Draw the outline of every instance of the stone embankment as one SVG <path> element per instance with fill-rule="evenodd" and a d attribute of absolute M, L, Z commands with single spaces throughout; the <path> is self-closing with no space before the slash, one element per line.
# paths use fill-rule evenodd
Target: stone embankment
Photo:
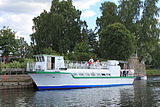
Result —
<path fill-rule="evenodd" d="M 7 89 L 22 88 L 33 88 L 33 85 L 34 83 L 32 79 L 29 75 L 25 74 L 19 74 L 17 75 L 0 75 L 0 89 Z"/>

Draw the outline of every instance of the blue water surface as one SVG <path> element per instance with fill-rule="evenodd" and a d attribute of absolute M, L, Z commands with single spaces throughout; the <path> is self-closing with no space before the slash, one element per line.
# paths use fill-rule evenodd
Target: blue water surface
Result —
<path fill-rule="evenodd" d="M 135 81 L 134 85 L 122 86 L 113 87 L 93 88 L 80 89 L 60 90 L 51 90 L 39 91 L 35 89 L 16 89 L 4 90 L 0 90 L 0 107 L 160 107 L 160 77 L 156 76 L 157 77 L 148 77 L 148 81 Z"/>

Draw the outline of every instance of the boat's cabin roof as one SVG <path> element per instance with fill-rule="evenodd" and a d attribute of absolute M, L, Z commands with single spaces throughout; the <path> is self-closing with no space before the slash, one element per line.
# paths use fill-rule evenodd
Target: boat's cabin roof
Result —
<path fill-rule="evenodd" d="M 64 57 L 62 56 L 49 55 L 45 54 L 40 54 L 38 55 L 34 55 L 34 57 L 37 63 L 38 62 L 44 62 L 45 61 L 44 57 Z"/>

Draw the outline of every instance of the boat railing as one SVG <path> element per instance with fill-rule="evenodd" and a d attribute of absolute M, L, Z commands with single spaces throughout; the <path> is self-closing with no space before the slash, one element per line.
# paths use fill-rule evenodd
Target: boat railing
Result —
<path fill-rule="evenodd" d="M 36 68 L 34 61 L 33 63 L 27 63 L 27 66 L 26 71 L 34 71 L 39 68 Z"/>
<path fill-rule="evenodd" d="M 72 61 L 66 60 L 65 63 L 65 68 L 70 69 L 108 69 L 108 66 L 112 66 L 106 61 L 102 62 L 95 62 L 91 64 L 88 64 L 88 61 Z M 32 63 L 27 63 L 27 71 L 33 71 L 40 70 L 41 71 L 45 70 L 44 67 L 45 66 L 40 65 L 36 65 L 36 62 Z M 48 69 L 46 70 L 50 70 L 52 69 Z M 58 68 L 61 69 L 63 68 Z"/>
<path fill-rule="evenodd" d="M 119 75 L 124 76 L 135 76 L 135 71 L 132 69 L 121 69 L 120 72 L 121 74 Z"/>
<path fill-rule="evenodd" d="M 94 62 L 94 63 L 89 65 L 88 62 L 89 61 L 71 61 L 67 60 L 66 62 L 65 60 L 65 67 L 71 69 L 107 69 L 107 67 L 108 63 L 106 62 Z"/>

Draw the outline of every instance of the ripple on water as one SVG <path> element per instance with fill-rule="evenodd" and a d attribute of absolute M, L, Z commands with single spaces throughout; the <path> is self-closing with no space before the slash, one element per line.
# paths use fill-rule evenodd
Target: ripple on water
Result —
<path fill-rule="evenodd" d="M 160 78 L 158 77 L 149 77 L 148 81 L 135 81 L 135 85 L 125 86 L 114 87 L 94 88 L 81 89 L 65 90 L 57 90 L 43 91 L 27 90 L 29 89 L 23 90 L 0 90 L 0 107 L 159 107 L 160 105 Z"/>

